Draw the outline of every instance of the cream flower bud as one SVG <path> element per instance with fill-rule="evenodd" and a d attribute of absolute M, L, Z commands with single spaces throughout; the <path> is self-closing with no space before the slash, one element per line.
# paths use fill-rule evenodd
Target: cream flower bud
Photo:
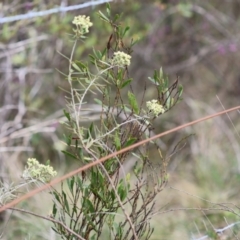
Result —
<path fill-rule="evenodd" d="M 85 15 L 81 15 L 79 16 L 75 16 L 74 21 L 73 19 L 72 23 L 77 26 L 79 31 L 80 31 L 81 34 L 84 34 L 89 32 L 89 27 L 91 27 L 93 25 L 91 21 L 90 23 L 90 17 L 86 17 Z"/>
<path fill-rule="evenodd" d="M 146 104 L 149 114 L 155 116 L 153 117 L 157 117 L 160 114 L 164 113 L 165 111 L 164 107 L 160 104 L 159 104 L 158 100 L 155 99 L 147 102 L 146 103 Z"/>
<path fill-rule="evenodd" d="M 27 165 L 23 173 L 23 177 L 25 180 L 34 179 L 39 180 L 43 182 L 50 182 L 52 178 L 56 176 L 57 174 L 57 173 L 51 166 L 47 165 L 40 164 L 35 158 L 28 158 Z"/>
<path fill-rule="evenodd" d="M 117 52 L 116 53 L 115 51 L 114 56 L 112 60 L 112 64 L 118 66 L 122 67 L 127 66 L 131 65 L 130 64 L 130 62 L 131 56 L 123 52 L 119 51 Z"/>

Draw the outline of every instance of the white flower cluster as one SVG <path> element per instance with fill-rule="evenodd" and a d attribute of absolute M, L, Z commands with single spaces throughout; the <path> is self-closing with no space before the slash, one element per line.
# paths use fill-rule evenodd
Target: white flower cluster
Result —
<path fill-rule="evenodd" d="M 25 180 L 34 179 L 39 180 L 43 182 L 50 182 L 52 178 L 56 176 L 57 174 L 57 173 L 51 166 L 47 165 L 40 164 L 35 158 L 28 158 L 27 165 L 28 165 L 25 169 L 23 173 L 23 177 Z"/>
<path fill-rule="evenodd" d="M 156 117 L 160 114 L 164 113 L 165 111 L 164 107 L 160 104 L 159 104 L 158 100 L 155 99 L 147 102 L 146 103 L 146 104 L 149 114 L 154 115 L 152 116 Z"/>
<path fill-rule="evenodd" d="M 73 21 L 72 22 L 73 24 L 77 26 L 79 31 L 80 31 L 81 34 L 84 34 L 89 32 L 89 27 L 91 27 L 93 25 L 91 21 L 90 23 L 90 17 L 86 17 L 85 15 L 78 15 L 80 16 L 75 16 Z"/>
<path fill-rule="evenodd" d="M 115 51 L 114 56 L 112 60 L 112 64 L 118 66 L 122 67 L 127 66 L 131 65 L 130 64 L 130 62 L 131 56 L 123 52 L 119 51 L 117 52 L 116 53 Z"/>

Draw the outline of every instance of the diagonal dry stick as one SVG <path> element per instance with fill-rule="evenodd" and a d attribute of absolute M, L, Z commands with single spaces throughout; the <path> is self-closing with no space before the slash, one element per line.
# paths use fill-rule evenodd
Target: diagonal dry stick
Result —
<path fill-rule="evenodd" d="M 49 183 L 42 186 L 33 190 L 22 196 L 14 200 L 9 203 L 4 205 L 0 208 L 0 212 L 1 212 L 11 207 L 12 207 L 22 201 L 27 199 L 40 192 L 62 181 L 90 168 L 111 158 L 140 146 L 148 142 L 156 139 L 166 135 L 177 131 L 187 127 L 198 123 L 227 113 L 236 110 L 240 109 L 240 105 L 236 107 L 232 108 L 210 115 L 188 123 L 182 125 L 149 138 L 134 144 L 128 147 L 122 149 L 111 154 L 86 165 L 63 176 L 55 179 Z"/>

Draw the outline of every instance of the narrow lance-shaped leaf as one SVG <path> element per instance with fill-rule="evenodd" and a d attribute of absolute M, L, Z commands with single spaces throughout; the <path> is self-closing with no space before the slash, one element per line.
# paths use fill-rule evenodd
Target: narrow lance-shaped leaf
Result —
<path fill-rule="evenodd" d="M 128 192 L 128 191 L 125 186 L 124 184 L 126 184 L 122 181 L 119 182 L 121 183 L 119 183 L 117 191 L 119 196 L 122 202 L 126 197 Z"/>
<path fill-rule="evenodd" d="M 116 14 L 113 20 L 113 22 L 116 22 L 121 16 L 122 15 Z M 118 32 L 117 31 L 117 33 L 118 33 Z"/>
<path fill-rule="evenodd" d="M 75 63 L 80 70 L 80 72 L 87 72 L 88 70 L 88 66 L 83 63 L 80 61 L 76 61 Z"/>
<path fill-rule="evenodd" d="M 111 8 L 109 3 L 106 3 L 106 10 L 109 17 L 111 16 Z"/>
<path fill-rule="evenodd" d="M 60 203 L 61 203 L 58 193 L 57 193 L 54 191 L 53 193 L 56 200 Z"/>
<path fill-rule="evenodd" d="M 126 80 L 122 83 L 120 88 L 122 89 L 128 85 L 132 82 L 132 79 L 128 79 Z"/>
<path fill-rule="evenodd" d="M 121 37 L 123 38 L 128 30 L 131 28 L 127 26 L 123 31 L 122 29 Z"/>
<path fill-rule="evenodd" d="M 134 113 L 137 114 L 139 113 L 139 110 L 136 98 L 134 94 L 130 92 L 128 92 L 128 97 L 129 103 L 132 108 Z"/>
<path fill-rule="evenodd" d="M 65 116 L 68 120 L 69 122 L 71 120 L 71 116 L 70 116 L 69 112 L 68 112 L 64 109 L 63 111 Z"/>
<path fill-rule="evenodd" d="M 73 176 L 71 179 L 67 179 L 67 181 L 68 187 L 72 194 L 73 192 L 73 190 L 75 179 Z"/>
<path fill-rule="evenodd" d="M 110 21 L 109 18 L 107 18 L 100 10 L 99 12 L 100 18 L 104 20 L 105 21 L 109 22 Z"/>
<path fill-rule="evenodd" d="M 118 150 L 121 148 L 121 144 L 118 131 L 116 131 L 114 136 L 114 140 L 117 151 Z"/>
<path fill-rule="evenodd" d="M 79 72 L 81 72 L 81 70 L 76 63 L 73 62 L 72 64 L 73 68 Z"/>
<path fill-rule="evenodd" d="M 55 203 L 54 202 L 52 212 L 53 217 L 54 219 L 57 213 L 57 208 Z"/>
<path fill-rule="evenodd" d="M 148 81 L 149 79 L 152 83 L 157 85 L 155 80 L 153 79 L 155 78 L 148 77 Z"/>
<path fill-rule="evenodd" d="M 179 93 L 179 96 L 180 98 L 183 92 L 183 86 L 181 85 L 180 84 L 178 89 Z"/>
<path fill-rule="evenodd" d="M 131 145 L 136 142 L 136 138 L 133 138 L 129 139 L 126 143 L 125 145 L 124 143 L 124 147 L 127 147 Z"/>
<path fill-rule="evenodd" d="M 163 75 L 162 66 L 159 71 L 159 78 L 162 79 L 163 79 Z"/>
<path fill-rule="evenodd" d="M 83 207 L 88 211 L 91 213 L 94 213 L 95 211 L 94 207 L 91 201 L 87 198 L 84 199 L 84 203 Z"/>
<path fill-rule="evenodd" d="M 96 98 L 94 98 L 94 100 L 97 104 L 102 105 L 103 104 L 102 101 Z"/>
<path fill-rule="evenodd" d="M 68 156 L 74 159 L 77 159 L 77 157 L 71 153 L 66 151 L 62 150 L 62 154 L 63 153 Z"/>
<path fill-rule="evenodd" d="M 62 193 L 64 200 L 64 206 L 66 207 L 67 213 L 70 213 L 70 210 L 67 198 L 66 194 L 63 190 Z"/>

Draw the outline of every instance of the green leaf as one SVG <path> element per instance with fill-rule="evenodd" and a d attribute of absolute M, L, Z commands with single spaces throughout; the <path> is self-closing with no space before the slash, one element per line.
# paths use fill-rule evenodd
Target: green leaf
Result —
<path fill-rule="evenodd" d="M 128 25 L 124 30 L 121 35 L 122 39 L 124 37 L 126 33 L 130 28 Z"/>
<path fill-rule="evenodd" d="M 76 181 L 78 186 L 81 190 L 83 189 L 83 185 L 82 180 L 80 177 L 76 177 Z"/>
<path fill-rule="evenodd" d="M 47 160 L 45 164 L 46 166 L 50 166 L 50 162 L 51 164 L 50 160 Z"/>
<path fill-rule="evenodd" d="M 93 123 L 91 123 L 89 128 L 87 132 L 86 131 L 86 135 L 85 139 L 87 139 L 91 138 L 93 131 Z"/>
<path fill-rule="evenodd" d="M 132 78 L 130 79 L 128 79 L 123 82 L 120 87 L 122 89 L 128 85 L 132 82 Z"/>
<path fill-rule="evenodd" d="M 101 190 L 104 184 L 104 178 L 101 172 L 99 172 L 91 171 L 91 187 L 94 188 L 98 188 L 98 190 Z"/>
<path fill-rule="evenodd" d="M 60 203 L 61 203 L 58 193 L 54 192 L 53 193 L 53 194 L 56 200 Z"/>
<path fill-rule="evenodd" d="M 52 212 L 53 217 L 54 219 L 57 213 L 57 208 L 55 203 L 54 202 Z"/>
<path fill-rule="evenodd" d="M 116 198 L 115 192 L 116 191 L 112 190 L 110 192 L 110 196 L 113 203 Z"/>
<path fill-rule="evenodd" d="M 68 120 L 69 122 L 71 120 L 71 116 L 70 116 L 69 112 L 68 112 L 64 109 L 63 111 L 65 116 Z"/>
<path fill-rule="evenodd" d="M 98 99 L 94 98 L 94 100 L 97 104 L 102 105 L 102 101 Z"/>
<path fill-rule="evenodd" d="M 113 20 L 114 23 L 119 19 L 121 15 L 117 14 L 116 14 Z"/>
<path fill-rule="evenodd" d="M 131 43 L 130 47 L 132 48 L 138 41 L 139 43 L 139 39 L 133 40 L 132 38 Z"/>
<path fill-rule="evenodd" d="M 101 60 L 102 59 L 102 55 L 101 51 L 96 50 L 98 51 L 96 51 L 94 48 L 93 51 L 93 52 L 96 58 L 95 59 Z"/>
<path fill-rule="evenodd" d="M 67 179 L 67 181 L 68 187 L 71 192 L 72 193 L 73 193 L 73 189 L 75 181 L 75 179 L 73 176 L 71 179 Z"/>
<path fill-rule="evenodd" d="M 54 229 L 56 228 L 51 227 L 52 230 L 58 234 L 59 234 L 58 230 Z"/>
<path fill-rule="evenodd" d="M 89 199 L 84 197 L 84 201 L 83 208 L 86 208 L 86 210 L 91 212 L 92 213 L 96 212 L 95 211 L 94 207 L 92 203 Z"/>
<path fill-rule="evenodd" d="M 79 146 L 78 151 L 79 157 L 82 161 L 84 159 L 82 147 L 81 149 Z"/>
<path fill-rule="evenodd" d="M 120 181 L 120 183 L 118 187 L 117 191 L 122 202 L 127 196 L 127 190 L 125 186 L 124 187 L 124 182 Z"/>
<path fill-rule="evenodd" d="M 77 64 L 73 62 L 72 64 L 73 68 L 79 72 L 81 72 L 81 70 L 77 65 Z"/>
<path fill-rule="evenodd" d="M 168 77 L 165 76 L 164 81 L 164 88 L 167 89 L 168 89 L 169 85 L 169 82 Z"/>
<path fill-rule="evenodd" d="M 76 61 L 75 63 L 79 69 L 79 72 L 87 72 L 88 70 L 88 66 L 83 63 L 80 61 Z"/>
<path fill-rule="evenodd" d="M 62 150 L 62 154 L 63 153 L 68 156 L 74 159 L 77 159 L 77 157 L 71 153 L 64 150 Z"/>
<path fill-rule="evenodd" d="M 177 6 L 177 7 L 179 11 L 181 15 L 182 13 L 182 16 L 188 18 L 192 17 L 193 14 L 192 9 L 192 4 L 188 3 L 179 3 Z"/>
<path fill-rule="evenodd" d="M 125 70 L 122 69 L 118 71 L 117 78 L 118 80 L 122 81 L 123 77 L 124 73 L 125 75 Z"/>
<path fill-rule="evenodd" d="M 78 139 L 75 139 L 75 148 L 78 149 Z"/>
<path fill-rule="evenodd" d="M 104 165 L 107 171 L 112 171 L 113 167 L 114 168 L 116 160 L 111 158 L 112 159 L 107 160 L 105 163 L 105 165 Z"/>
<path fill-rule="evenodd" d="M 94 56 L 90 54 L 88 55 L 90 59 L 90 63 L 91 62 L 94 64 L 96 60 L 95 56 Z"/>
<path fill-rule="evenodd" d="M 105 21 L 108 22 L 110 22 L 109 18 L 107 18 L 100 10 L 99 12 L 100 18 Z"/>
<path fill-rule="evenodd" d="M 118 239 L 122 239 L 123 235 L 123 229 L 124 228 L 120 227 L 120 225 L 116 223 L 116 226 L 115 224 L 114 222 L 116 234 L 115 238 Z"/>
<path fill-rule="evenodd" d="M 73 211 L 71 212 L 77 215 L 78 213 L 78 210 L 77 212 L 78 208 L 75 204 L 73 205 L 71 210 Z"/>
<path fill-rule="evenodd" d="M 128 140 L 124 145 L 124 147 L 127 147 L 135 143 L 137 139 L 136 138 L 132 138 Z"/>
<path fill-rule="evenodd" d="M 154 79 L 150 77 L 148 77 L 148 81 L 149 79 L 153 84 L 157 84 L 156 83 L 155 79 Z"/>
<path fill-rule="evenodd" d="M 107 49 L 106 47 L 102 52 L 101 54 L 101 58 L 102 60 L 105 55 L 106 55 Z"/>
<path fill-rule="evenodd" d="M 95 233 L 91 236 L 90 240 L 94 240 L 97 239 L 97 234 Z"/>
<path fill-rule="evenodd" d="M 67 145 L 70 146 L 71 144 L 72 139 L 72 135 L 67 136 L 64 134 L 63 136 Z"/>
<path fill-rule="evenodd" d="M 67 213 L 70 213 L 69 205 L 67 199 L 67 198 L 66 194 L 63 190 L 62 193 L 64 200 L 64 207 L 66 207 L 67 211 Z"/>
<path fill-rule="evenodd" d="M 163 75 L 162 66 L 159 71 L 159 78 L 162 79 L 163 79 Z"/>
<path fill-rule="evenodd" d="M 128 99 L 129 103 L 132 108 L 134 113 L 137 114 L 139 114 L 139 110 L 136 98 L 134 94 L 129 91 L 128 94 Z"/>
<path fill-rule="evenodd" d="M 122 149 L 121 148 L 121 144 L 118 131 L 116 131 L 114 136 L 114 140 L 117 151 L 118 150 Z"/>
<path fill-rule="evenodd" d="M 89 131 L 92 135 L 93 129 L 93 124 L 92 122 L 89 128 Z"/>
<path fill-rule="evenodd" d="M 183 86 L 181 85 L 180 84 L 178 88 L 179 94 L 179 96 L 180 98 L 183 92 Z"/>
<path fill-rule="evenodd" d="M 109 3 L 106 3 L 106 10 L 109 17 L 111 16 L 111 8 Z"/>

